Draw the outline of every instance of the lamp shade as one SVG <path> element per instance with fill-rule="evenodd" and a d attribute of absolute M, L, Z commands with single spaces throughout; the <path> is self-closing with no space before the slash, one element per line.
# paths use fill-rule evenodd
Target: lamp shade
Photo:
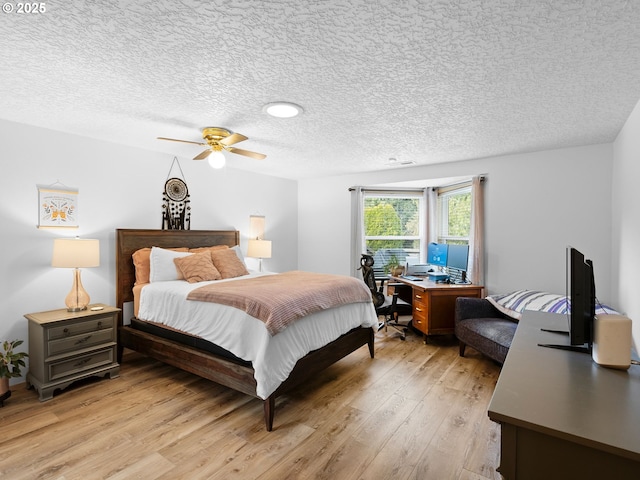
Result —
<path fill-rule="evenodd" d="M 99 240 L 95 239 L 61 238 L 54 240 L 52 263 L 52 267 L 67 268 L 75 268 L 98 267 L 100 263 L 99 260 Z"/>
<path fill-rule="evenodd" d="M 255 258 L 271 258 L 271 241 L 266 240 L 252 239 L 248 240 L 247 256 Z"/>

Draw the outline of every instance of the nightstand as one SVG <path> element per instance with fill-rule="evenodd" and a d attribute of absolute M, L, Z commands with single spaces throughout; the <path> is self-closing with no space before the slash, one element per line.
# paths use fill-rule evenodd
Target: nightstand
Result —
<path fill-rule="evenodd" d="M 93 376 L 108 376 L 112 378 L 119 376 L 119 365 L 117 361 L 117 320 L 120 309 L 101 304 L 91 304 L 86 310 L 79 312 L 69 312 L 65 309 L 60 309 L 24 315 L 28 319 L 29 357 L 29 369 L 26 379 L 28 388 L 32 386 L 39 392 L 40 401 L 52 399 L 55 389 L 64 389 L 75 381 Z"/>

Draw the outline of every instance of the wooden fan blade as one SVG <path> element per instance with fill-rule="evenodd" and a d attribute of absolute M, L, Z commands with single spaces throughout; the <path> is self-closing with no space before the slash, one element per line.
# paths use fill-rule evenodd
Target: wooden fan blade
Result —
<path fill-rule="evenodd" d="M 235 144 L 244 141 L 248 139 L 248 137 L 238 133 L 234 133 L 226 137 L 221 139 L 218 143 L 227 146 Z"/>
<path fill-rule="evenodd" d="M 259 153 L 246 150 L 232 147 L 226 149 L 229 151 L 229 152 L 249 157 L 260 160 L 266 158 L 266 155 Z"/>
<path fill-rule="evenodd" d="M 193 160 L 202 160 L 208 157 L 212 152 L 212 150 L 210 149 L 208 149 L 204 151 L 200 153 L 200 154 L 193 158 Z"/>
<path fill-rule="evenodd" d="M 183 140 L 170 138 L 164 137 L 157 137 L 157 139 L 170 141 L 186 143 L 200 145 L 209 145 L 206 143 L 198 142 Z"/>

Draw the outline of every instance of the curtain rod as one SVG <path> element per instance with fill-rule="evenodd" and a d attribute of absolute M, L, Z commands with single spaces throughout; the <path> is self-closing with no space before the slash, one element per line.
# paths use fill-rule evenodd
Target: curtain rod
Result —
<path fill-rule="evenodd" d="M 407 192 L 415 192 L 420 193 L 425 191 L 426 187 L 419 188 L 419 187 L 376 187 L 361 187 L 362 191 L 367 192 L 371 191 L 372 192 L 394 192 L 398 191 Z M 348 191 L 354 191 L 357 187 L 349 187 Z"/>
<path fill-rule="evenodd" d="M 487 174 L 483 174 L 479 175 L 473 176 L 468 180 L 462 182 L 446 185 L 439 186 L 417 187 L 360 187 L 364 192 L 371 191 L 375 192 L 394 191 L 421 192 L 422 192 L 429 188 L 433 188 L 448 187 L 460 184 L 466 183 L 470 183 L 474 177 L 479 177 L 481 182 L 485 182 L 487 179 Z M 359 187 L 353 186 L 355 187 L 349 187 L 348 191 L 352 192 Z"/>

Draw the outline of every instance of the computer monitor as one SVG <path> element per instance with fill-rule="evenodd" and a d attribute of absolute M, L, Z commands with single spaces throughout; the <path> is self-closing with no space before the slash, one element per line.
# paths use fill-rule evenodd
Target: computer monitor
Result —
<path fill-rule="evenodd" d="M 446 267 L 447 265 L 448 251 L 449 245 L 445 244 L 429 243 L 427 249 L 427 263 L 431 265 L 436 266 Z"/>
<path fill-rule="evenodd" d="M 448 254 L 447 267 L 467 272 L 468 268 L 469 245 L 464 245 L 450 244 L 448 250 Z"/>

